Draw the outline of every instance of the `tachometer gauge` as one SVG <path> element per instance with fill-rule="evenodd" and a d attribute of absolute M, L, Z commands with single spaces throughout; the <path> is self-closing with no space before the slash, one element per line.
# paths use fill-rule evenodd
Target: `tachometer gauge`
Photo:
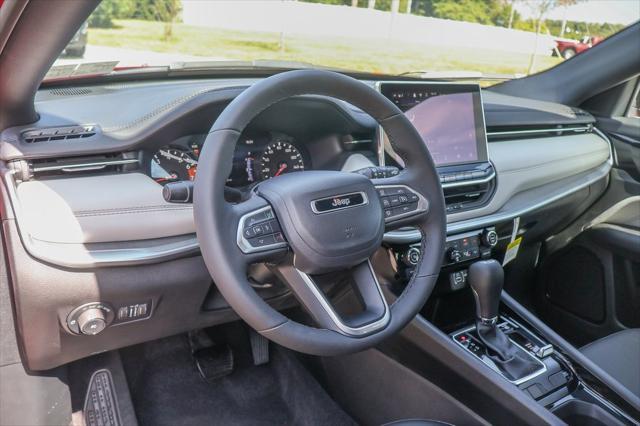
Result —
<path fill-rule="evenodd" d="M 289 142 L 277 140 L 267 145 L 260 160 L 262 167 L 260 173 L 260 178 L 264 180 L 287 173 L 297 171 L 303 171 L 305 167 L 303 158 L 299 150 Z"/>
<path fill-rule="evenodd" d="M 197 169 L 197 161 L 186 152 L 182 150 L 173 148 L 165 148 L 159 150 L 154 154 L 152 163 L 151 172 L 152 178 L 159 182 L 171 180 L 194 180 Z"/>

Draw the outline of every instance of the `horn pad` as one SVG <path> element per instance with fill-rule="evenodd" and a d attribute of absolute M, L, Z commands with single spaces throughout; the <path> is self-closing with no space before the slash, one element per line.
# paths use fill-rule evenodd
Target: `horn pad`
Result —
<path fill-rule="evenodd" d="M 257 188 L 257 192 L 271 204 L 294 254 L 294 266 L 308 274 L 318 274 L 348 268 L 366 260 L 380 247 L 384 232 L 383 210 L 372 182 L 364 176 L 358 174 L 328 171 L 307 171 L 287 174 L 263 182 Z"/>

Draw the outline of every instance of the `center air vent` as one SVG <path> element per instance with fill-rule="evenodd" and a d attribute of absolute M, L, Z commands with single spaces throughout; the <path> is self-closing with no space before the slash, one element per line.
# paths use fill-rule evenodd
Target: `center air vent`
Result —
<path fill-rule="evenodd" d="M 99 130 L 99 126 L 95 125 L 79 125 L 77 126 L 70 126 L 47 128 L 27 131 L 22 134 L 23 140 L 28 143 L 35 143 L 62 140 L 81 139 L 88 138 L 95 135 Z"/>
<path fill-rule="evenodd" d="M 495 180 L 462 186 L 443 188 L 447 213 L 455 213 L 480 207 L 486 204 L 491 197 L 495 188 Z"/>

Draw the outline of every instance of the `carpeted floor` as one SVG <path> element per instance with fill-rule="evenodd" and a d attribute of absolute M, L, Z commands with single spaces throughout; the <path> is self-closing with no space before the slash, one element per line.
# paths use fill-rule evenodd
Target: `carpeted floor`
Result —
<path fill-rule="evenodd" d="M 121 353 L 138 421 L 142 425 L 302 425 L 355 425 L 354 421 L 337 405 L 291 353 L 275 345 L 271 344 L 271 361 L 267 365 L 253 366 L 247 346 L 234 351 L 237 366 L 234 372 L 212 383 L 206 382 L 200 377 L 190 353 L 187 335 L 168 338 L 124 349 Z"/>

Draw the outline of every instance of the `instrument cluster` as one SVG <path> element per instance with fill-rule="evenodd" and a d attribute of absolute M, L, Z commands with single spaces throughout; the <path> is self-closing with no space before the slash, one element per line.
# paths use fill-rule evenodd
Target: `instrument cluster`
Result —
<path fill-rule="evenodd" d="M 279 133 L 259 133 L 243 135 L 238 142 L 234 154 L 232 171 L 227 181 L 227 185 L 233 187 L 242 187 L 249 186 L 261 181 L 287 173 L 305 170 L 309 165 L 308 155 L 291 136 Z M 203 141 L 190 141 L 181 143 L 175 143 L 161 148 L 154 153 L 151 162 L 151 177 L 159 183 L 164 183 L 180 180 L 194 180 L 197 172 L 198 161 Z"/>

